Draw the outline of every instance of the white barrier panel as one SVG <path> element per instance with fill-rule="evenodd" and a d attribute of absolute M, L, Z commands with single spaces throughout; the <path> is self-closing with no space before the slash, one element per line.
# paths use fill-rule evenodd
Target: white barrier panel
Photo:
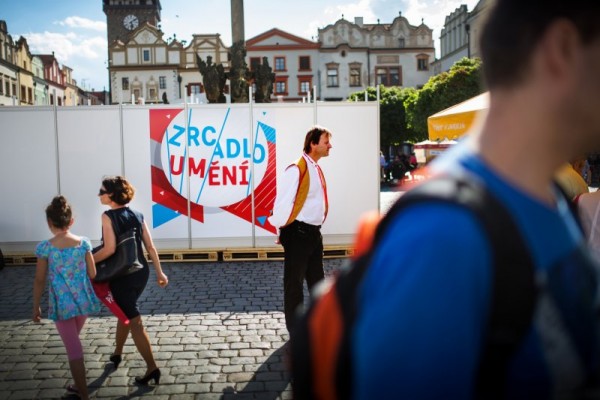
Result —
<path fill-rule="evenodd" d="M 54 195 L 61 193 L 73 204 L 75 211 L 74 232 L 89 237 L 97 244 L 101 235 L 100 215 L 106 208 L 99 203 L 97 195 L 103 175 L 124 174 L 136 188 L 136 195 L 130 206 L 143 212 L 158 249 L 219 248 L 260 246 L 273 246 L 277 230 L 266 221 L 277 191 L 277 178 L 286 167 L 301 155 L 305 133 L 315 123 L 326 127 L 333 132 L 331 155 L 319 161 L 327 179 L 330 211 L 322 230 L 325 244 L 350 244 L 359 217 L 365 211 L 379 208 L 379 153 L 378 104 L 374 103 L 237 104 L 164 106 L 33 107 L 0 107 L 0 158 L 2 197 L 0 211 L 0 248 L 6 251 L 31 251 L 36 243 L 50 236 L 44 217 L 44 209 Z"/>

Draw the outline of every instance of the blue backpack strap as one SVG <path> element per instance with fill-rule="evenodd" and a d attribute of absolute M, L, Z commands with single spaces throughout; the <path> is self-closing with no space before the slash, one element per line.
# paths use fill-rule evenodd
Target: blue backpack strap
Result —
<path fill-rule="evenodd" d="M 404 208 L 410 205 L 442 201 L 464 207 L 474 214 L 483 227 L 491 244 L 493 264 L 493 283 L 489 317 L 476 380 L 476 397 L 484 399 L 503 399 L 509 364 L 531 325 L 538 291 L 535 281 L 535 266 L 520 232 L 509 212 L 489 191 L 486 186 L 473 177 L 465 176 L 438 176 L 410 191 L 400 198 L 397 205 Z"/>

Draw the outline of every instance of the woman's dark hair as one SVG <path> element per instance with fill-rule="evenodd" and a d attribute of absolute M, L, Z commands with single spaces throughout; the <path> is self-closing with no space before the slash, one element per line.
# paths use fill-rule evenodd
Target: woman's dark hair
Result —
<path fill-rule="evenodd" d="M 331 132 L 323 127 L 317 126 L 313 126 L 307 133 L 305 137 L 304 146 L 304 151 L 307 155 L 311 149 L 311 144 L 319 144 L 320 138 L 323 133 L 327 133 L 328 137 L 331 137 Z"/>
<path fill-rule="evenodd" d="M 120 205 L 125 205 L 132 201 L 134 197 L 135 192 L 135 188 L 131 185 L 127 179 L 121 176 L 112 176 L 110 177 L 105 177 L 102 182 L 102 186 L 105 188 L 108 193 L 109 198 L 114 202 Z"/>
<path fill-rule="evenodd" d="M 62 229 L 69 227 L 72 219 L 72 208 L 64 196 L 60 195 L 54 197 L 49 205 L 45 209 L 46 216 L 49 221 L 53 226 L 57 228 Z"/>

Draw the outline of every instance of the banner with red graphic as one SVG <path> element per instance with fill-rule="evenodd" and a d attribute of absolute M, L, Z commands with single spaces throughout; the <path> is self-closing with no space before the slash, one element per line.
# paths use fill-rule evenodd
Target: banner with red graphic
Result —
<path fill-rule="evenodd" d="M 153 229 L 177 218 L 189 217 L 200 223 L 205 223 L 206 208 L 227 213 L 274 234 L 276 230 L 267 220 L 275 199 L 276 189 L 276 128 L 257 120 L 250 130 L 248 109 L 228 108 L 186 109 L 150 109 L 151 169 Z"/>

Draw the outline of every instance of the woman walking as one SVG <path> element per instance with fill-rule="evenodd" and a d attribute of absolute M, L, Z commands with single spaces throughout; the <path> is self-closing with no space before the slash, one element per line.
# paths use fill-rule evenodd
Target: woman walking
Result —
<path fill-rule="evenodd" d="M 162 270 L 158 254 L 155 248 L 148 228 L 141 213 L 130 209 L 128 205 L 134 197 L 135 189 L 123 176 L 104 177 L 98 195 L 102 204 L 111 207 L 102 214 L 102 238 L 103 246 L 94 253 L 94 261 L 99 262 L 114 254 L 116 247 L 116 232 L 123 232 L 136 227 L 136 237 L 138 258 L 143 267 L 128 274 L 110 281 L 110 288 L 115 301 L 130 321 L 128 325 L 118 319 L 117 323 L 115 351 L 109 359 L 117 369 L 122 359 L 123 348 L 130 331 L 136 347 L 146 363 L 147 369 L 144 376 L 135 378 L 137 383 L 146 384 L 152 379 L 157 385 L 160 381 L 161 373 L 156 364 L 148 335 L 143 325 L 137 302 L 149 279 L 149 267 L 142 248 L 143 244 L 152 261 L 159 286 L 164 288 L 168 283 L 168 279 Z M 111 218 L 117 222 L 117 227 L 113 226 Z"/>

